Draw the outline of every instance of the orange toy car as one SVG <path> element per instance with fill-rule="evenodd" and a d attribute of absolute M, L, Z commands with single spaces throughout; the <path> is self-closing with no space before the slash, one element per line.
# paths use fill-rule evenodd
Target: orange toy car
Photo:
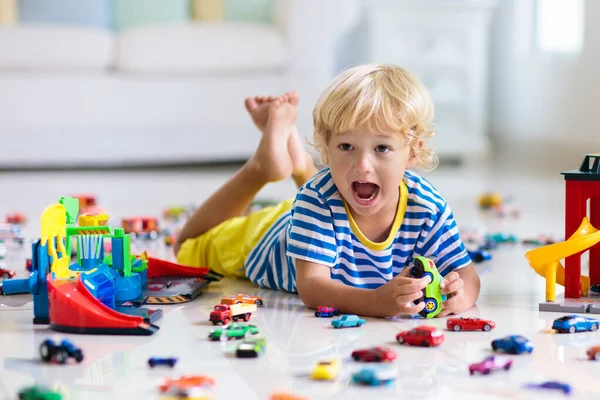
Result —
<path fill-rule="evenodd" d="M 269 400 L 309 400 L 307 397 L 299 396 L 291 394 L 284 392 L 279 392 L 271 394 Z"/>
<path fill-rule="evenodd" d="M 17 224 L 22 225 L 26 223 L 26 218 L 25 214 L 18 212 L 13 212 L 8 214 L 7 214 L 5 218 L 5 222 L 9 224 Z"/>
<path fill-rule="evenodd" d="M 198 375 L 187 375 L 175 379 L 167 377 L 164 381 L 159 387 L 160 393 L 165 393 L 173 391 L 178 392 L 185 392 L 186 390 L 198 387 L 204 387 L 211 388 L 215 385 L 215 381 L 211 378 L 206 376 Z"/>
<path fill-rule="evenodd" d="M 590 347 L 587 351 L 587 355 L 590 360 L 593 360 L 600 361 L 600 346 L 592 346 L 594 347 Z"/>
<path fill-rule="evenodd" d="M 255 304 L 260 307 L 264 305 L 261 297 L 244 294 L 236 294 L 238 295 L 229 296 L 221 299 L 221 304 L 229 305 L 238 304 Z"/>

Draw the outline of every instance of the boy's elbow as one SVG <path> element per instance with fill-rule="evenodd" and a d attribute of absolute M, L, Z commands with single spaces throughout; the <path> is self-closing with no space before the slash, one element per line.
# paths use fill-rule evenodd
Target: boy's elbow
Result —
<path fill-rule="evenodd" d="M 319 305 L 312 291 L 304 284 L 297 282 L 297 288 L 298 294 L 304 304 L 310 309 L 317 309 Z"/>

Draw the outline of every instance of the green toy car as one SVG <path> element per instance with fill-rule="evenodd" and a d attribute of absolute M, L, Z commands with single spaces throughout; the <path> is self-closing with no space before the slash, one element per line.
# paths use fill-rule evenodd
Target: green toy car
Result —
<path fill-rule="evenodd" d="M 18 396 L 19 400 L 61 400 L 63 396 L 59 393 L 44 387 L 34 385 L 23 389 L 19 391 Z"/>
<path fill-rule="evenodd" d="M 242 358 L 255 358 L 264 353 L 266 346 L 266 340 L 261 337 L 251 337 L 244 339 L 242 343 L 237 347 L 236 352 L 237 357 Z"/>
<path fill-rule="evenodd" d="M 214 341 L 221 340 L 225 340 L 246 338 L 259 333 L 258 328 L 254 325 L 245 324 L 239 323 L 233 323 L 221 328 L 216 328 L 211 330 L 208 335 L 209 339 Z"/>
<path fill-rule="evenodd" d="M 414 265 L 411 271 L 411 275 L 416 278 L 422 278 L 428 276 L 431 278 L 431 283 L 426 286 L 423 290 L 423 296 L 422 301 L 424 301 L 425 305 L 422 311 L 418 313 L 425 318 L 433 318 L 442 311 L 442 302 L 445 301 L 445 295 L 442 295 L 440 285 L 443 279 L 432 260 L 419 256 L 415 256 Z M 421 302 L 419 299 L 416 303 Z"/>

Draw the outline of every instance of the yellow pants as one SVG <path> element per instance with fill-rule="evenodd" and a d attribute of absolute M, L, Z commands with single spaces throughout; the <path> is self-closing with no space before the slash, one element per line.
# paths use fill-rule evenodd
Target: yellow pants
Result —
<path fill-rule="evenodd" d="M 267 231 L 277 220 L 281 215 L 291 209 L 293 199 L 288 199 L 274 206 L 268 207 L 244 216 L 231 218 L 212 228 L 198 237 L 186 240 L 181 246 L 177 255 L 177 261 L 181 264 L 192 266 L 207 267 L 216 272 L 225 276 L 246 277 L 245 262 L 248 255 L 261 239 Z"/>

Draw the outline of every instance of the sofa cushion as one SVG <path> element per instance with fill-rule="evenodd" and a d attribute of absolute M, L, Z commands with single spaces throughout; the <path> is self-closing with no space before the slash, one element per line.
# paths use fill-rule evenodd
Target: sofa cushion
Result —
<path fill-rule="evenodd" d="M 0 28 L 0 69 L 37 69 L 41 70 L 54 69 L 77 70 L 99 70 L 107 68 L 113 64 L 114 50 L 114 35 L 109 31 L 94 28 L 49 26 L 43 25 L 20 25 L 18 26 Z"/>
<path fill-rule="evenodd" d="M 15 22 L 17 13 L 16 10 L 17 9 L 16 0 L 0 0 L 0 26 L 3 25 L 13 24 Z"/>
<path fill-rule="evenodd" d="M 25 22 L 68 24 L 77 25 L 103 27 L 107 28 L 111 26 L 112 0 L 19 0 L 19 20 Z"/>
<path fill-rule="evenodd" d="M 234 21 L 247 21 L 260 22 L 268 24 L 272 24 L 274 19 L 274 4 L 273 0 L 225 0 L 225 20 Z"/>
<path fill-rule="evenodd" d="M 144 25 L 150 25 L 158 23 L 180 22 L 191 20 L 191 11 L 190 0 L 114 0 L 115 7 L 114 12 L 115 27 L 119 30 Z"/>
<path fill-rule="evenodd" d="M 283 35 L 275 28 L 267 25 L 243 23 L 207 22 L 151 27 L 142 27 L 124 31 L 118 39 L 116 65 L 117 69 L 134 72 L 178 72 L 189 73 L 208 72 L 273 70 L 284 66 L 286 58 Z"/>

